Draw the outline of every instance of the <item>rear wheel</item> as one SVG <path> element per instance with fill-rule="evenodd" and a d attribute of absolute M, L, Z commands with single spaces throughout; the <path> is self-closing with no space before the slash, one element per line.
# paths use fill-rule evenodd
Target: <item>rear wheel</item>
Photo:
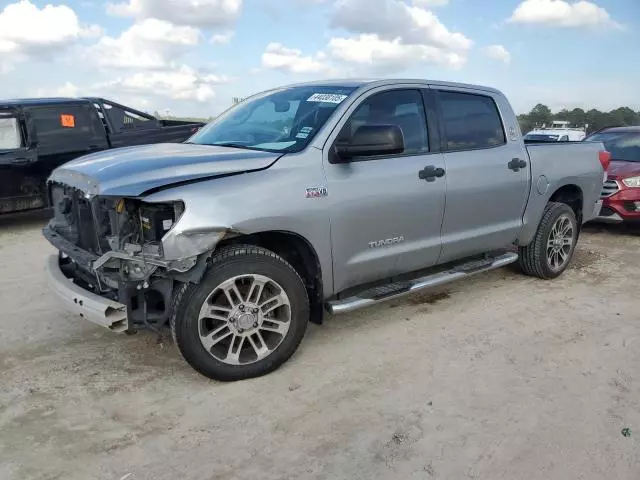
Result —
<path fill-rule="evenodd" d="M 221 250 L 214 258 L 208 273 L 199 285 L 186 285 L 178 292 L 171 324 L 174 339 L 182 355 L 191 366 L 209 378 L 225 381 L 231 381 L 260 376 L 275 370 L 293 354 L 299 345 L 305 332 L 309 316 L 309 304 L 305 287 L 297 272 L 285 261 L 273 252 L 254 246 L 232 246 Z"/>
<path fill-rule="evenodd" d="M 572 209 L 567 204 L 551 202 L 546 207 L 544 213 L 533 240 L 530 244 L 519 249 L 519 264 L 521 269 L 525 274 L 544 279 L 556 278 L 566 270 L 573 256 L 578 236 L 578 227 L 575 215 Z"/>

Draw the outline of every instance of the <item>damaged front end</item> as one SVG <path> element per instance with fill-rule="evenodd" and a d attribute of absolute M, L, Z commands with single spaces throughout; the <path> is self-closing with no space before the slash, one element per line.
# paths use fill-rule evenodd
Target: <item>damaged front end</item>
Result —
<path fill-rule="evenodd" d="M 49 262 L 49 279 L 55 291 L 77 310 L 83 317 L 116 331 L 132 331 L 142 327 L 155 328 L 168 322 L 171 313 L 172 297 L 177 283 L 198 282 L 204 273 L 207 261 L 216 245 L 226 234 L 226 229 L 202 231 L 189 229 L 184 202 L 178 200 L 170 203 L 150 203 L 138 198 L 120 198 L 90 195 L 79 189 L 50 181 L 49 188 L 50 201 L 54 209 L 54 216 L 42 233 L 58 251 L 57 268 Z M 86 304 L 94 305 L 87 311 Z"/>

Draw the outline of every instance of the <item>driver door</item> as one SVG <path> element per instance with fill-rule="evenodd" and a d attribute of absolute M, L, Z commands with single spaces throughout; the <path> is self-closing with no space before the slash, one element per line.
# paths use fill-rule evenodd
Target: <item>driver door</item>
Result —
<path fill-rule="evenodd" d="M 446 185 L 445 178 L 421 178 L 420 172 L 426 168 L 441 169 L 445 167 L 437 135 L 437 126 L 431 122 L 435 112 L 430 109 L 430 97 L 419 87 L 378 89 L 349 109 L 346 121 L 338 126 L 339 135 L 329 138 L 330 151 L 335 142 L 346 143 L 356 129 L 363 124 L 389 124 L 398 126 L 403 133 L 404 151 L 399 154 L 357 157 L 347 162 L 331 163 L 330 152 L 326 152 L 325 168 L 329 195 L 332 200 L 330 206 L 331 232 L 334 266 L 334 287 L 337 292 L 353 287 L 432 266 L 437 263 L 441 250 L 441 228 L 444 212 Z M 427 112 L 431 120 L 427 128 Z"/>

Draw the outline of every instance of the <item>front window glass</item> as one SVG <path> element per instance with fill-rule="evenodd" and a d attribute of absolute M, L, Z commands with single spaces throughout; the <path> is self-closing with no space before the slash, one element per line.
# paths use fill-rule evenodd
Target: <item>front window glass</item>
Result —
<path fill-rule="evenodd" d="M 640 162 L 640 132 L 602 132 L 591 136 L 586 141 L 602 142 L 606 150 L 611 153 L 612 160 L 626 161 L 631 162 Z"/>
<path fill-rule="evenodd" d="M 324 125 L 339 105 L 354 91 L 356 87 L 326 86 L 300 86 L 272 91 L 244 101 L 236 105 L 190 138 L 188 143 L 225 146 L 277 152 L 296 152 L 304 149 Z"/>
<path fill-rule="evenodd" d="M 0 150 L 13 150 L 21 148 L 22 144 L 19 124 L 17 118 L 13 117 L 6 117 L 0 116 Z"/>
<path fill-rule="evenodd" d="M 419 90 L 392 90 L 373 95 L 362 103 L 350 118 L 341 131 L 337 139 L 337 143 L 344 143 L 348 144 L 355 133 L 360 126 L 382 124 L 397 126 L 402 131 L 405 150 L 403 154 L 408 155 L 428 152 L 429 148 L 426 119 L 422 98 Z"/>

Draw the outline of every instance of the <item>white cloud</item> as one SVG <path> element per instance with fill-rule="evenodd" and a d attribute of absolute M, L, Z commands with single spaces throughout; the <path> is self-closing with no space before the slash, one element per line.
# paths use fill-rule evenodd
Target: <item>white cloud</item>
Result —
<path fill-rule="evenodd" d="M 453 51 L 448 51 L 432 46 L 427 45 L 405 44 L 398 38 L 391 40 L 382 39 L 374 34 L 363 34 L 355 38 L 332 38 L 329 43 L 329 49 L 332 57 L 350 63 L 368 67 L 367 70 L 380 72 L 393 71 L 405 68 L 416 62 L 427 62 L 441 64 L 456 69 L 465 63 L 465 57 Z"/>
<path fill-rule="evenodd" d="M 463 33 L 450 32 L 445 25 L 441 23 L 434 13 L 423 8 L 408 5 L 400 0 L 339 0 L 331 20 L 331 26 L 360 34 L 377 34 L 381 38 L 389 40 L 401 38 L 403 42 L 409 44 L 430 45 L 450 50 L 467 50 L 472 46 L 472 42 Z"/>
<path fill-rule="evenodd" d="M 427 8 L 430 7 L 435 7 L 448 5 L 449 1 L 450 0 L 413 0 L 413 5 L 417 7 Z"/>
<path fill-rule="evenodd" d="M 419 63 L 433 63 L 456 69 L 464 65 L 473 42 L 461 33 L 451 31 L 429 10 L 408 4 L 401 0 L 336 0 L 331 18 L 331 27 L 346 30 L 349 35 L 337 35 L 330 39 L 325 50 L 312 55 L 305 55 L 299 50 L 285 47 L 279 44 L 270 44 L 263 56 L 263 67 L 284 70 L 296 73 L 325 73 L 334 76 L 338 72 L 358 75 L 372 73 L 389 73 L 398 71 Z M 433 0 L 428 2 L 421 0 L 423 4 L 447 3 Z"/>
<path fill-rule="evenodd" d="M 129 101 L 137 105 L 158 105 L 167 100 L 179 102 L 208 102 L 215 97 L 216 87 L 231 80 L 227 77 L 196 69 L 184 64 L 184 57 L 205 39 L 200 29 L 153 18 L 149 18 L 138 21 L 117 37 L 104 36 L 94 45 L 85 49 L 84 58 L 87 63 L 97 66 L 97 74 L 109 80 L 97 80 L 76 89 L 86 95 L 97 95 Z M 222 42 L 223 38 L 213 38 L 212 42 Z M 224 33 L 225 38 L 231 39 L 231 33 Z M 120 71 L 114 75 L 114 68 Z"/>
<path fill-rule="evenodd" d="M 215 86 L 229 82 L 230 78 L 213 74 L 202 74 L 187 66 L 183 66 L 179 69 L 163 71 L 138 73 L 121 77 L 98 86 L 94 87 L 104 91 L 116 91 L 120 93 L 139 95 L 150 95 L 178 100 L 204 102 L 209 101 L 215 97 Z"/>
<path fill-rule="evenodd" d="M 583 0 L 575 2 L 571 2 L 563 0 L 524 0 L 517 7 L 508 21 L 513 23 L 534 24 L 540 24 L 561 27 L 577 27 L 601 25 L 620 26 L 616 22 L 612 20 L 608 12 L 603 8 L 591 2 Z"/>
<path fill-rule="evenodd" d="M 177 26 L 165 21 L 153 19 L 147 19 L 135 24 L 116 38 L 106 36 L 101 38 L 97 44 L 89 48 L 86 55 L 100 67 L 142 69 L 165 69 L 190 49 L 198 45 L 201 38 L 200 30 L 186 26 Z"/>
<path fill-rule="evenodd" d="M 220 34 L 217 34 L 213 35 L 210 41 L 213 44 L 226 44 L 230 42 L 234 35 L 234 32 L 231 31 Z"/>
<path fill-rule="evenodd" d="M 66 49 L 82 39 L 99 35 L 102 30 L 97 26 L 81 26 L 78 16 L 70 7 L 63 5 L 57 6 L 47 5 L 40 9 L 28 0 L 22 0 L 18 2 L 7 5 L 0 14 L 0 54 L 6 59 L 8 55 L 14 55 L 15 59 L 26 58 L 31 56 L 46 55 Z"/>
<path fill-rule="evenodd" d="M 35 96 L 40 97 L 80 97 L 80 89 L 76 85 L 72 83 L 67 81 L 65 84 L 59 87 L 51 88 L 38 88 L 36 91 Z"/>
<path fill-rule="evenodd" d="M 508 64 L 511 60 L 511 54 L 507 51 L 505 47 L 501 45 L 491 45 L 484 48 L 484 52 L 489 58 L 503 62 Z"/>
<path fill-rule="evenodd" d="M 326 55 L 320 53 L 313 56 L 304 56 L 300 50 L 288 48 L 278 43 L 270 43 L 266 48 L 262 56 L 262 67 L 296 73 L 320 73 L 329 71 L 329 66 L 326 61 Z"/>
<path fill-rule="evenodd" d="M 108 3 L 107 8 L 108 13 L 118 16 L 133 17 L 139 20 L 153 18 L 168 21 L 174 24 L 192 26 L 202 28 L 211 28 L 232 24 L 238 17 L 242 8 L 242 0 L 128 0 L 121 3 Z"/>
<path fill-rule="evenodd" d="M 183 102 L 210 102 L 216 95 L 216 87 L 233 81 L 230 77 L 204 72 L 200 72 L 187 66 L 162 71 L 140 72 L 128 74 L 106 81 L 93 83 L 81 86 L 68 82 L 59 87 L 47 88 L 38 88 L 33 91 L 34 96 L 60 96 L 64 97 L 99 96 L 122 101 L 139 108 L 162 104 L 165 100 L 173 100 Z"/>

